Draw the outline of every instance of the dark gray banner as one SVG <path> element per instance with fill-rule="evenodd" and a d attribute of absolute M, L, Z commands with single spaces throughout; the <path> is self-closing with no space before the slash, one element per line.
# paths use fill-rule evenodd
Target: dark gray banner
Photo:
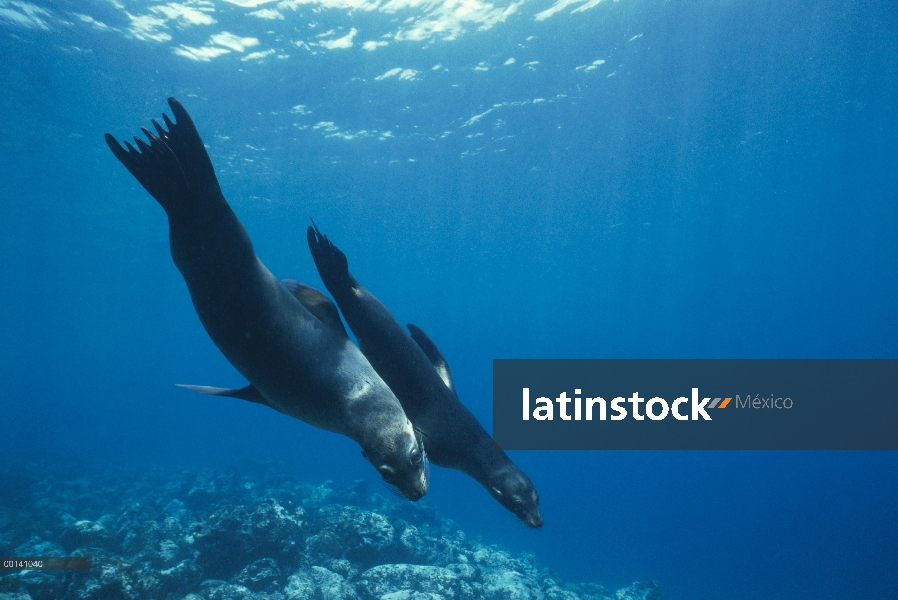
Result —
<path fill-rule="evenodd" d="M 521 360 L 494 359 L 494 439 L 502 449 L 698 449 L 719 450 L 898 449 L 898 360 L 712 360 L 641 360 L 618 359 L 596 360 Z"/>

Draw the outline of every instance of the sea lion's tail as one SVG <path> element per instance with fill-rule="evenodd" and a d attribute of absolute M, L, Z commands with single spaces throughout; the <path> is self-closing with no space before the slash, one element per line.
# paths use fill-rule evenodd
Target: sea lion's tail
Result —
<path fill-rule="evenodd" d="M 143 127 L 142 131 L 149 141 L 149 145 L 140 138 L 134 137 L 137 149 L 125 140 L 126 149 L 109 133 L 104 134 L 106 141 L 115 156 L 162 206 L 170 216 L 198 204 L 224 200 L 210 159 L 193 121 L 180 103 L 172 97 L 168 101 L 177 122 L 172 122 L 167 115 L 162 114 L 167 131 L 155 120 L 151 120 L 158 136 Z"/>
<path fill-rule="evenodd" d="M 348 268 L 348 262 L 345 254 L 330 241 L 316 226 L 314 220 L 307 230 L 308 245 L 319 274 L 328 290 L 337 298 L 357 285 Z"/>

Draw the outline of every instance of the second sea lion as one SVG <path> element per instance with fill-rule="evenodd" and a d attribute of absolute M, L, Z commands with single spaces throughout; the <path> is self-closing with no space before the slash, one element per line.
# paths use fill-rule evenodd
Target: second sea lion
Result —
<path fill-rule="evenodd" d="M 476 418 L 457 398 L 446 361 L 435 345 L 420 328 L 410 324 L 411 337 L 381 302 L 363 287 L 349 272 L 346 256 L 313 225 L 307 231 L 309 247 L 322 280 L 332 295 L 359 343 L 359 347 L 375 369 L 398 397 L 415 428 L 422 432 L 427 456 L 433 464 L 459 470 L 474 478 L 500 503 L 530 527 L 542 527 L 543 519 L 538 509 L 539 497 L 531 481 L 494 442 Z"/>

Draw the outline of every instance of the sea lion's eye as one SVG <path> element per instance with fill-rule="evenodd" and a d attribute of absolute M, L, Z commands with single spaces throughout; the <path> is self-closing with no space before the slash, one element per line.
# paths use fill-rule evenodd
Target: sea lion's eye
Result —
<path fill-rule="evenodd" d="M 420 451 L 414 450 L 411 455 L 411 460 L 413 465 L 417 467 L 421 465 L 423 457 Z"/>

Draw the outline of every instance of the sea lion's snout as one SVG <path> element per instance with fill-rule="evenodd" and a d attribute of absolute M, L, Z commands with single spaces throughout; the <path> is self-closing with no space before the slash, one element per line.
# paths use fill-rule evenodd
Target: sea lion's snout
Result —
<path fill-rule="evenodd" d="M 422 442 L 410 423 L 407 419 L 401 439 L 405 441 L 405 447 L 404 458 L 395 472 L 398 479 L 406 482 L 405 487 L 394 481 L 404 497 L 415 502 L 425 495 L 429 486 L 429 480 L 426 456 Z"/>
<path fill-rule="evenodd" d="M 534 508 L 534 512 L 526 516 L 523 520 L 525 524 L 532 528 L 539 528 L 543 526 L 544 522 L 543 518 L 537 509 Z"/>
<path fill-rule="evenodd" d="M 384 464 L 376 467 L 384 482 L 393 493 L 414 502 L 418 500 L 425 495 L 428 487 L 427 478 L 422 469 L 420 477 L 416 475 L 414 465 L 412 465 L 410 476 L 404 476 L 398 475 L 395 469 L 388 465 Z M 420 471 L 420 462 L 418 468 Z"/>
<path fill-rule="evenodd" d="M 394 431 L 380 439 L 375 448 L 370 448 L 362 453 L 377 470 L 384 482 L 397 496 L 401 496 L 413 502 L 418 500 L 426 494 L 429 484 L 427 459 L 422 445 L 416 437 L 410 422 L 406 420 L 405 426 L 399 431 Z M 406 448 L 400 452 L 398 448 Z"/>
<path fill-rule="evenodd" d="M 543 518 L 539 512 L 538 505 L 539 500 L 534 491 L 532 494 L 522 496 L 518 495 L 508 499 L 504 504 L 506 508 L 516 515 L 523 523 L 532 528 L 539 528 L 543 526 L 544 522 Z"/>
<path fill-rule="evenodd" d="M 402 490 L 402 495 L 413 502 L 418 500 L 425 495 L 429 486 L 429 471 L 425 453 L 419 442 L 415 438 L 415 442 L 408 451 L 406 468 L 407 476 L 411 483 L 408 488 Z"/>
<path fill-rule="evenodd" d="M 544 522 L 543 518 L 540 513 L 538 508 L 539 502 L 539 497 L 531 482 L 528 490 L 526 488 L 523 493 L 524 499 L 521 503 L 521 513 L 519 517 L 525 524 L 532 528 L 539 528 L 543 526 Z"/>
<path fill-rule="evenodd" d="M 412 502 L 416 502 L 422 498 L 427 492 L 427 487 L 426 483 L 422 480 L 420 484 L 415 486 L 409 493 L 405 494 L 405 497 Z"/>
<path fill-rule="evenodd" d="M 538 509 L 539 497 L 532 483 L 526 475 L 515 467 L 504 472 L 493 487 L 488 489 L 497 500 L 525 524 L 532 528 L 543 527 L 544 521 Z"/>

